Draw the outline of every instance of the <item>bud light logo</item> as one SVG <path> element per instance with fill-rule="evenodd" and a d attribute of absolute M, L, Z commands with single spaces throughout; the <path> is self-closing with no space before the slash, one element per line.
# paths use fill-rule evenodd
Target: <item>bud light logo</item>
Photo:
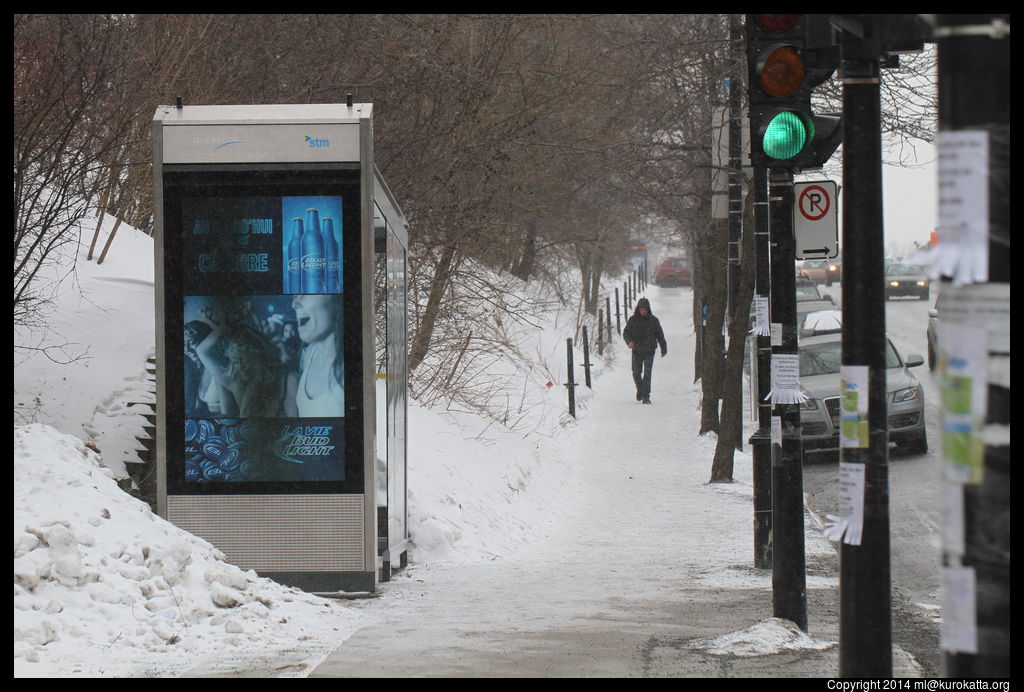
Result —
<path fill-rule="evenodd" d="M 330 146 L 330 140 L 326 139 L 312 137 L 307 135 L 303 138 L 309 148 L 325 148 Z"/>
<path fill-rule="evenodd" d="M 285 425 L 275 445 L 275 454 L 282 460 L 296 464 L 303 464 L 305 460 L 301 457 L 331 456 L 336 448 L 333 439 L 334 426 L 323 426 L 319 425 L 307 426 L 297 425 L 293 426 Z"/>

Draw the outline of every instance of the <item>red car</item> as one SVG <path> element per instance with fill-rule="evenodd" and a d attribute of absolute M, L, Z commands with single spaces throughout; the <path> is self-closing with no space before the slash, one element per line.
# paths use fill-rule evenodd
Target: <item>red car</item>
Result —
<path fill-rule="evenodd" d="M 819 285 L 827 283 L 828 277 L 828 265 L 826 261 L 813 260 L 809 260 L 804 262 L 802 266 L 798 271 L 798 276 L 810 279 Z"/>
<path fill-rule="evenodd" d="M 673 287 L 687 285 L 692 285 L 692 266 L 689 258 L 678 257 L 664 259 L 656 269 L 654 277 L 654 283 L 659 286 L 666 287 Z"/>

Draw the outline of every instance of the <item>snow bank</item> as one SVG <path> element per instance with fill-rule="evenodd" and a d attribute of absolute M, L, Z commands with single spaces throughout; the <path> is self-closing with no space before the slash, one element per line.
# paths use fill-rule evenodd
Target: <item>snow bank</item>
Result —
<path fill-rule="evenodd" d="M 50 272 L 49 281 L 60 282 L 50 287 L 54 294 L 45 328 L 14 327 L 14 424 L 42 423 L 95 444 L 103 453 L 104 463 L 123 479 L 128 476 L 125 463 L 137 460 L 134 450 L 141 447 L 135 439 L 145 421 L 132 412 L 129 403 L 153 401 L 153 396 L 146 383 L 146 361 L 154 352 L 153 238 L 122 224 L 103 264 L 85 260 L 96 219 L 86 219 L 83 224 L 77 263 Z M 108 216 L 98 245 L 101 249 L 113 224 Z"/>
<path fill-rule="evenodd" d="M 417 562 L 481 560 L 527 542 L 533 534 L 536 516 L 561 490 L 570 471 L 554 452 L 554 439 L 538 436 L 527 437 L 475 416 L 428 409 L 410 402 L 408 439 L 416 442 L 409 447 L 409 527 Z"/>
<path fill-rule="evenodd" d="M 78 439 L 40 423 L 14 428 L 14 652 L 16 676 L 82 675 L 125 676 L 180 674 L 199 658 L 243 659 L 248 655 L 306 646 L 312 651 L 329 648 L 360 626 L 362 617 L 344 602 L 324 599 L 280 585 L 225 562 L 223 554 L 207 542 L 177 528 L 151 512 L 150 507 L 121 491 L 96 454 Z"/>
<path fill-rule="evenodd" d="M 827 650 L 838 643 L 814 639 L 790 621 L 778 618 L 770 618 L 743 630 L 711 638 L 698 639 L 690 642 L 691 648 L 703 650 L 716 655 L 729 655 L 745 657 L 770 655 L 792 650 Z"/>

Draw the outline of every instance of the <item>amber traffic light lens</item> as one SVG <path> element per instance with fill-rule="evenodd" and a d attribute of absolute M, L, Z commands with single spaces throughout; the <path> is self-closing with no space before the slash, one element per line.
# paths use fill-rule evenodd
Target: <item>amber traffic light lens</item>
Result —
<path fill-rule="evenodd" d="M 789 46 L 781 46 L 776 48 L 764 59 L 763 64 L 759 71 L 761 87 L 764 92 L 775 97 L 784 97 L 792 94 L 799 90 L 803 83 L 805 74 L 803 60 L 795 49 Z"/>

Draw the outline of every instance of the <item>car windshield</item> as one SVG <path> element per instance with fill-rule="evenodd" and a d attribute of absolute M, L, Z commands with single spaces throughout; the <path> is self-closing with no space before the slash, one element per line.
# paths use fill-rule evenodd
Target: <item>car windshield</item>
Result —
<path fill-rule="evenodd" d="M 817 285 L 812 282 L 804 282 L 798 281 L 796 284 L 796 291 L 798 299 L 805 297 L 810 296 L 816 299 L 820 299 L 820 293 L 817 287 Z"/>
<path fill-rule="evenodd" d="M 906 264 L 893 264 L 888 267 L 887 273 L 891 275 L 910 275 L 923 273 L 922 267 L 918 265 Z"/>
<path fill-rule="evenodd" d="M 835 340 L 809 345 L 805 344 L 800 347 L 800 377 L 834 374 L 839 374 L 841 365 L 841 341 Z M 902 361 L 892 344 L 887 339 L 886 346 L 886 368 L 897 368 L 902 366 Z"/>

